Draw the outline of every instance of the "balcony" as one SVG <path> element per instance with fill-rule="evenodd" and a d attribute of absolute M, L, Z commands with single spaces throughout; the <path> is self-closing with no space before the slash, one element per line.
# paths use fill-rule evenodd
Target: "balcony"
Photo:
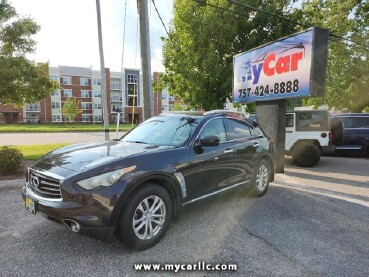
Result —
<path fill-rule="evenodd" d="M 113 96 L 112 98 L 111 96 L 111 102 L 121 102 L 122 101 L 122 97 L 117 96 Z"/>
<path fill-rule="evenodd" d="M 36 105 L 26 105 L 26 112 L 40 112 L 40 106 Z"/>

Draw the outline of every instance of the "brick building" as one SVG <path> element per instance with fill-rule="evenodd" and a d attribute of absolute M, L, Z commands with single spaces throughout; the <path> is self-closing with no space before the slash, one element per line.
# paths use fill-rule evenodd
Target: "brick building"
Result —
<path fill-rule="evenodd" d="M 53 92 L 46 99 L 36 103 L 27 104 L 22 108 L 18 108 L 13 105 L 4 105 L 0 104 L 0 124 L 8 124 L 27 123 L 31 124 L 42 123 L 49 123 L 68 122 L 71 120 L 62 114 L 62 107 L 68 98 L 74 98 L 78 100 L 81 114 L 75 121 L 86 123 L 99 123 L 103 121 L 101 94 L 101 71 L 86 67 L 57 66 L 59 67 L 49 67 L 49 72 L 50 78 L 58 82 L 61 88 Z M 108 112 L 109 122 L 113 123 L 117 122 L 118 117 L 120 122 L 139 123 L 143 121 L 143 97 L 140 71 L 136 69 L 125 69 L 121 72 L 113 72 L 106 68 L 105 73 L 107 92 Z M 153 105 L 155 115 L 159 114 L 164 111 L 170 111 L 177 101 L 169 95 L 167 89 L 163 89 L 162 91 L 154 93 L 152 97 L 154 101 Z M 154 73 L 154 79 L 157 79 L 157 73 Z"/>

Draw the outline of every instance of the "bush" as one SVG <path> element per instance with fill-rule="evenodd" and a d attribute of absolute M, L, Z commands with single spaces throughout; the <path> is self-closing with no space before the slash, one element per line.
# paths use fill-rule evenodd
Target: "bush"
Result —
<path fill-rule="evenodd" d="M 17 173 L 22 169 L 23 159 L 23 154 L 17 148 L 9 146 L 4 146 L 0 147 L 0 176 L 13 174 Z"/>

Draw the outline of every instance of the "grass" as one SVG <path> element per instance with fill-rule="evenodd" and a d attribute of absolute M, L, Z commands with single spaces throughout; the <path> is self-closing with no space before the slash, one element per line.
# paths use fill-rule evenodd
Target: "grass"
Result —
<path fill-rule="evenodd" d="M 0 132 L 41 132 L 99 132 L 99 131 L 103 132 L 104 130 L 103 124 L 94 124 L 96 125 L 90 124 L 0 124 Z M 133 128 L 131 124 L 119 124 L 119 131 L 127 131 Z M 109 127 L 110 132 L 116 131 L 116 124 L 110 124 Z"/>
<path fill-rule="evenodd" d="M 21 151 L 24 156 L 25 161 L 26 160 L 36 160 L 40 158 L 47 153 L 63 146 L 69 145 L 71 143 L 54 143 L 56 144 L 37 145 L 33 145 L 13 146 L 15 147 Z"/>

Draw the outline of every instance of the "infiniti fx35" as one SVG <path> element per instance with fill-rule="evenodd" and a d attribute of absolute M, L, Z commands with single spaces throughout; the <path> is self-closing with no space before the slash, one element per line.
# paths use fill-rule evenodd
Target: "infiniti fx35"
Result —
<path fill-rule="evenodd" d="M 121 139 L 92 143 L 75 144 L 58 149 L 47 154 L 28 169 L 26 183 L 22 190 L 22 194 L 27 210 L 34 214 L 41 214 L 49 219 L 62 222 L 74 232 L 109 242 L 116 238 L 129 248 L 143 250 L 153 246 L 161 239 L 167 230 L 172 219 L 178 216 L 180 210 L 183 206 L 237 187 L 249 187 L 249 192 L 255 196 L 261 196 L 266 193 L 270 182 L 274 180 L 274 167 L 272 157 L 273 142 L 267 138 L 257 124 L 239 114 L 222 111 L 215 111 L 204 113 L 183 112 L 163 114 L 149 119 L 127 133 Z"/>

